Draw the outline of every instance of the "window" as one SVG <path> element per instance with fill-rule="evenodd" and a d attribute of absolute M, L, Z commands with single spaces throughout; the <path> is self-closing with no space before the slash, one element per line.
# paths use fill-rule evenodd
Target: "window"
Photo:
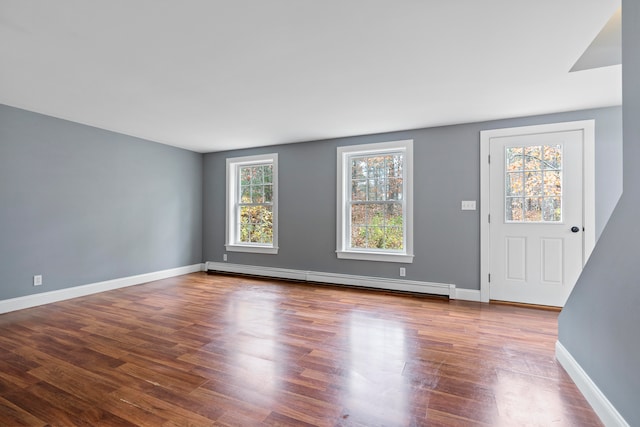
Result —
<path fill-rule="evenodd" d="M 337 153 L 338 187 L 337 206 L 337 258 L 409 263 L 413 261 L 413 235 L 412 190 L 413 140 L 404 140 L 384 143 L 339 147 Z"/>
<path fill-rule="evenodd" d="M 277 154 L 261 155 L 227 159 L 227 177 L 226 250 L 231 251 L 276 254 L 278 250 L 277 221 Z"/>
<path fill-rule="evenodd" d="M 505 147 L 505 222 L 562 222 L 562 145 L 553 145 Z"/>

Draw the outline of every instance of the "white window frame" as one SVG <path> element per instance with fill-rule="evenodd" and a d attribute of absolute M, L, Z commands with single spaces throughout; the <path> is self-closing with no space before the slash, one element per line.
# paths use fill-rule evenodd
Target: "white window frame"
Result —
<path fill-rule="evenodd" d="M 388 142 L 338 147 L 337 152 L 337 216 L 336 253 L 338 258 L 345 259 L 406 263 L 412 263 L 414 258 L 413 249 L 413 140 L 402 140 Z M 404 250 L 400 251 L 380 249 L 368 249 L 350 248 L 351 222 L 349 203 L 351 195 L 351 158 L 356 157 L 383 154 L 402 151 L 404 155 L 403 170 L 403 184 L 404 240 Z"/>
<path fill-rule="evenodd" d="M 277 153 L 268 154 L 230 158 L 226 158 L 226 242 L 225 246 L 227 251 L 269 254 L 278 254 L 278 157 Z M 272 164 L 272 179 L 273 187 L 272 202 L 273 224 L 273 239 L 272 244 L 240 242 L 238 238 L 239 226 L 239 211 L 238 207 L 240 190 L 239 173 L 240 166 L 263 165 L 265 164 Z"/>

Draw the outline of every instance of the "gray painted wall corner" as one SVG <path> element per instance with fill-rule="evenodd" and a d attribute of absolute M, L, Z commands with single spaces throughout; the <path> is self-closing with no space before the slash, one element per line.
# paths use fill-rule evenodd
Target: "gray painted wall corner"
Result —
<path fill-rule="evenodd" d="M 0 299 L 12 298 L 145 273 L 200 263 L 202 259 L 202 187 L 203 155 L 192 152 L 6 106 L 0 105 L 0 257 Z M 43 275 L 43 286 L 33 287 L 32 275 Z"/>

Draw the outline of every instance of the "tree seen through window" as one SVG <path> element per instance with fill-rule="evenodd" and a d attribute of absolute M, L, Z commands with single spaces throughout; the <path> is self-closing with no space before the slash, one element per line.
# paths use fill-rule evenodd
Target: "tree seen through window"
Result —
<path fill-rule="evenodd" d="M 379 155 L 351 157 L 351 183 L 350 212 L 351 225 L 350 248 L 375 249 L 400 250 L 404 249 L 403 196 L 403 153 L 389 153 Z"/>
<path fill-rule="evenodd" d="M 273 243 L 273 164 L 258 165 L 243 166 L 238 169 L 240 186 L 239 217 L 239 242 L 246 243 Z"/>

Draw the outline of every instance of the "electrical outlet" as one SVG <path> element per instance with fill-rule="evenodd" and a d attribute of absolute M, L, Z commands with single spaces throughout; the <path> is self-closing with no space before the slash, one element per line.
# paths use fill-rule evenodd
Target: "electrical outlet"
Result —
<path fill-rule="evenodd" d="M 43 283 L 42 279 L 42 275 L 34 275 L 33 278 L 33 286 L 41 286 Z"/>
<path fill-rule="evenodd" d="M 226 262 L 227 260 L 227 254 L 223 254 L 223 261 Z"/>
<path fill-rule="evenodd" d="M 400 267 L 399 272 L 400 277 L 405 277 L 406 275 L 406 268 L 404 267 Z"/>

